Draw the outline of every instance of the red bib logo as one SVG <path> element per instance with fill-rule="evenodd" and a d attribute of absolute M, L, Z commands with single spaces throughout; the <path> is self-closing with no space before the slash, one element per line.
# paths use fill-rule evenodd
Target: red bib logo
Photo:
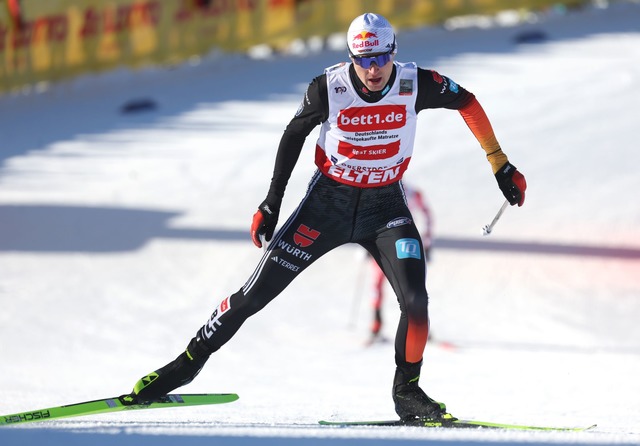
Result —
<path fill-rule="evenodd" d="M 406 122 L 406 105 L 385 105 L 383 106 L 354 107 L 339 111 L 337 118 L 337 125 L 341 130 L 351 132 L 360 132 L 378 130 L 388 130 L 402 128 Z"/>
<path fill-rule="evenodd" d="M 339 141 L 338 148 L 338 153 L 350 159 L 363 160 L 376 160 L 387 159 L 397 155 L 400 150 L 400 140 L 388 144 L 364 146 L 357 146 L 343 141 Z"/>

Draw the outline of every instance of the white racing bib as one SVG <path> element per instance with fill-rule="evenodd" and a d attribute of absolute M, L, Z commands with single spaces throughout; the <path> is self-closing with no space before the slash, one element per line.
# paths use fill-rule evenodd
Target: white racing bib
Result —
<path fill-rule="evenodd" d="M 390 90 L 379 102 L 372 104 L 366 102 L 359 97 L 349 78 L 349 64 L 339 64 L 325 70 L 327 81 L 329 104 L 329 118 L 322 125 L 316 148 L 315 162 L 318 168 L 327 176 L 339 182 L 359 187 L 375 187 L 390 184 L 400 180 L 407 168 L 411 158 L 415 136 L 417 117 L 415 110 L 415 103 L 417 95 L 417 66 L 413 63 L 402 63 L 394 62 L 396 69 L 396 79 Z"/>

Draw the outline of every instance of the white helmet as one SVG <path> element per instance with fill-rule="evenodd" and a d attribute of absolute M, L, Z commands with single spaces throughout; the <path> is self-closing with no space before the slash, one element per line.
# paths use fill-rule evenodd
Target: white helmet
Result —
<path fill-rule="evenodd" d="M 397 48 L 395 34 L 392 26 L 383 16 L 372 13 L 366 13 L 355 18 L 352 22 L 347 33 L 347 40 L 350 56 L 365 56 L 369 54 L 390 53 L 396 54 Z"/>

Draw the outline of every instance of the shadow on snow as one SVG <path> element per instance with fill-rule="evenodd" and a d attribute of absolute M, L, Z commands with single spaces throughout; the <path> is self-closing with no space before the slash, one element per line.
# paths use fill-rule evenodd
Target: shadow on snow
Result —
<path fill-rule="evenodd" d="M 174 212 L 126 208 L 91 207 L 46 205 L 0 205 L 0 251 L 55 252 L 120 252 L 137 250 L 153 239 L 212 240 L 217 241 L 250 242 L 249 229 L 217 228 L 185 228 L 171 227 L 170 220 L 180 216 L 181 212 Z M 434 240 L 434 249 L 564 255 L 625 259 L 640 259 L 640 248 L 569 244 L 443 237 Z"/>

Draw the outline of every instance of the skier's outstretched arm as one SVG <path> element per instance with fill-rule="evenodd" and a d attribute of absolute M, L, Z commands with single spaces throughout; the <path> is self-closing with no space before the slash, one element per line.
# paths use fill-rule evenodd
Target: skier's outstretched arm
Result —
<path fill-rule="evenodd" d="M 251 223 L 251 236 L 254 244 L 258 247 L 262 247 L 261 235 L 270 242 L 277 224 L 281 204 L 288 181 L 297 162 L 306 138 L 315 127 L 328 118 L 328 101 L 325 74 L 317 77 L 310 83 L 304 96 L 301 104 L 294 117 L 287 126 L 280 141 L 276 157 L 274 169 L 268 194 L 264 201 L 259 205 Z"/>

